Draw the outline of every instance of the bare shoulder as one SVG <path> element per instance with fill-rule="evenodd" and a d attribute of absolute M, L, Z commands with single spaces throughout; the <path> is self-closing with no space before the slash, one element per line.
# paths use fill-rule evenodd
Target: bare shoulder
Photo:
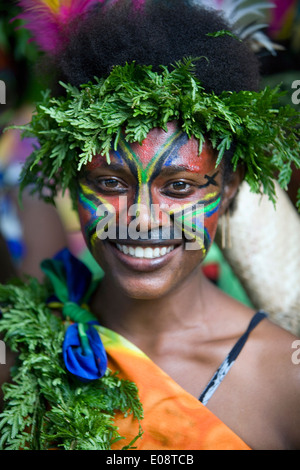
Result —
<path fill-rule="evenodd" d="M 267 375 L 271 364 L 273 364 L 270 373 L 276 366 L 276 370 L 282 374 L 282 378 L 286 373 L 292 379 L 299 380 L 300 368 L 296 366 L 300 365 L 300 338 L 291 333 L 275 323 L 271 319 L 267 318 L 264 322 L 261 323 L 261 327 L 257 330 L 253 338 L 257 343 L 258 348 L 260 355 L 264 355 L 264 352 L 269 353 L 265 355 L 265 372 Z M 280 379 L 279 374 L 277 374 L 278 379 Z"/>
<path fill-rule="evenodd" d="M 276 324 L 268 317 L 261 320 L 251 332 L 234 365 L 208 404 L 209 408 L 253 449 L 262 450 L 300 450 L 300 339 Z M 235 321 L 230 321 L 234 326 L 239 325 L 240 331 L 244 331 L 256 312 L 235 304 L 231 301 L 231 312 L 235 311 Z M 240 332 L 236 337 L 240 336 Z"/>
<path fill-rule="evenodd" d="M 286 449 L 300 449 L 300 343 L 300 339 L 266 318 L 256 330 L 249 345 L 253 350 L 252 357 L 264 385 L 265 392 L 264 396 L 266 416 L 278 432 L 282 441 L 282 447 Z"/>

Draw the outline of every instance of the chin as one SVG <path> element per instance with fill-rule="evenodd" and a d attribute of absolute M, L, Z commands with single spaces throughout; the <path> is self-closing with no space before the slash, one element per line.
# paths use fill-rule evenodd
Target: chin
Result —
<path fill-rule="evenodd" d="M 159 277 L 146 275 L 148 276 L 139 275 L 138 277 L 124 277 L 120 279 L 116 279 L 114 276 L 114 283 L 122 293 L 122 294 L 128 298 L 139 300 L 157 300 L 169 294 L 174 288 L 173 283 Z"/>
<path fill-rule="evenodd" d="M 172 250 L 156 258 L 138 258 L 126 253 L 121 252 L 113 243 L 107 242 L 96 246 L 92 253 L 98 263 L 106 274 L 106 285 L 109 286 L 110 292 L 118 291 L 128 298 L 140 300 L 158 300 L 180 288 L 181 284 L 184 284 L 187 277 L 193 272 L 196 267 L 200 265 L 203 257 L 201 251 L 185 251 L 182 243 L 177 244 Z"/>

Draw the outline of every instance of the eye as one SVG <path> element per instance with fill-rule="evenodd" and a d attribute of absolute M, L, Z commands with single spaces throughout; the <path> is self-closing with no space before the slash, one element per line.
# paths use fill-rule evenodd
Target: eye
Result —
<path fill-rule="evenodd" d="M 118 187 L 119 182 L 113 179 L 108 179 L 103 181 L 102 182 L 103 186 L 107 187 L 105 188 L 113 189 L 117 187 Z"/>
<path fill-rule="evenodd" d="M 191 194 L 193 189 L 192 185 L 184 181 L 175 181 L 173 182 L 168 184 L 164 189 L 164 193 L 169 196 L 173 196 L 178 197 L 183 196 L 187 196 Z"/>
<path fill-rule="evenodd" d="M 126 183 L 121 181 L 118 178 L 98 177 L 95 183 L 97 187 L 100 191 L 107 192 L 122 192 L 126 191 L 127 187 Z"/>
<path fill-rule="evenodd" d="M 171 184 L 172 189 L 174 189 L 176 191 L 183 191 L 187 189 L 187 188 L 191 186 L 186 183 L 181 181 L 177 182 Z"/>

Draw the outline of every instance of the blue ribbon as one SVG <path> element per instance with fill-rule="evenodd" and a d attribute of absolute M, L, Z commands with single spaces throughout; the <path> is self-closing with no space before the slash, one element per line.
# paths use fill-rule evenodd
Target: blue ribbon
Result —
<path fill-rule="evenodd" d="M 82 381 L 87 382 L 101 378 L 105 374 L 107 367 L 107 358 L 106 353 L 99 335 L 95 328 L 92 326 L 95 324 L 100 324 L 97 322 L 87 322 L 89 323 L 81 324 L 75 323 L 69 326 L 66 332 L 63 344 L 63 357 L 67 370 L 70 372 Z M 84 333 L 80 332 L 80 328 L 84 328 Z"/>
<path fill-rule="evenodd" d="M 48 305 L 59 305 L 62 309 L 63 316 L 67 319 L 75 322 L 67 327 L 63 344 L 63 357 L 67 370 L 81 381 L 86 382 L 101 378 L 105 374 L 107 367 L 107 356 L 100 335 L 93 325 L 100 325 L 95 318 L 84 306 L 88 301 L 97 284 L 93 283 L 91 273 L 85 265 L 71 254 L 68 249 L 64 249 L 57 254 L 53 259 L 49 259 L 42 262 L 41 267 L 47 276 L 54 290 L 54 296 L 48 299 Z"/>

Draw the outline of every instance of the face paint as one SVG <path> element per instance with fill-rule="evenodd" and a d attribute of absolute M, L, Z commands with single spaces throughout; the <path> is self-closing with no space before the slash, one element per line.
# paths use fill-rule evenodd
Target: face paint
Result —
<path fill-rule="evenodd" d="M 78 203 L 82 228 L 87 242 L 89 247 L 92 248 L 97 240 L 97 232 L 96 228 L 99 223 L 104 218 L 97 215 L 100 206 L 109 207 L 109 202 L 102 196 L 95 192 L 86 184 L 79 182 L 78 189 Z"/>
<path fill-rule="evenodd" d="M 107 164 L 104 156 L 96 156 L 91 163 L 88 163 L 79 184 L 78 200 L 79 204 L 79 213 L 83 229 L 89 246 L 93 247 L 97 241 L 97 227 L 103 219 L 103 211 L 100 217 L 96 211 L 102 205 L 115 215 L 115 224 L 120 225 L 121 218 L 125 225 L 129 225 L 135 216 L 129 214 L 129 207 L 135 204 L 148 213 L 150 220 L 157 224 L 157 218 L 152 208 L 157 207 L 161 208 L 159 223 L 164 224 L 164 215 L 176 225 L 181 224 L 185 236 L 190 240 L 196 233 L 196 241 L 204 254 L 209 248 L 216 226 L 221 199 L 219 188 L 220 184 L 220 178 L 219 171 L 215 169 L 215 159 L 208 144 L 204 145 L 201 155 L 198 154 L 198 142 L 194 139 L 190 139 L 173 123 L 168 125 L 168 133 L 155 129 L 151 131 L 141 145 L 137 143 L 130 144 L 121 137 L 117 150 L 111 152 L 111 165 Z M 191 180 L 189 184 L 194 191 L 179 193 L 163 190 L 167 184 L 178 183 L 182 179 Z M 111 177 L 112 185 L 111 191 L 103 187 Z M 172 209 L 175 203 L 178 210 Z M 118 179 L 123 182 L 118 186 Z"/>
<path fill-rule="evenodd" d="M 211 243 L 211 237 L 208 224 L 208 219 L 217 214 L 220 207 L 221 199 L 219 191 L 213 193 L 209 193 L 196 203 L 182 206 L 181 210 L 173 213 L 174 223 L 180 225 L 187 240 L 193 240 L 194 243 L 186 243 L 185 248 L 189 250 L 194 250 L 201 249 L 205 255 Z"/>

